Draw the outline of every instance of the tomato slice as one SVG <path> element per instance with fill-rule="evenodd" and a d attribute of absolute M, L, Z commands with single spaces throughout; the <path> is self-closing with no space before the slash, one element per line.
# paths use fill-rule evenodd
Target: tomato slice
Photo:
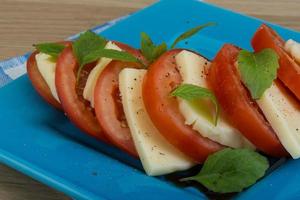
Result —
<path fill-rule="evenodd" d="M 112 61 L 103 71 L 99 77 L 96 84 L 94 96 L 95 102 L 95 112 L 98 120 L 100 124 L 103 129 L 106 136 L 113 144 L 132 155 L 136 156 L 138 155 L 136 151 L 134 143 L 131 136 L 130 130 L 127 124 L 126 118 L 124 113 L 119 88 L 119 74 L 122 69 L 130 67 L 131 68 L 135 68 L 140 67 L 135 63 L 130 63 L 118 61 Z"/>
<path fill-rule="evenodd" d="M 92 109 L 87 101 L 83 99 L 83 89 L 90 70 L 89 65 L 82 70 L 81 75 L 80 81 L 77 85 L 76 77 L 78 66 L 77 60 L 73 54 L 72 46 L 65 48 L 58 58 L 57 62 L 55 82 L 57 90 L 58 95 L 62 106 L 66 114 L 73 123 L 79 128 L 83 131 L 96 138 L 102 140 L 106 141 L 105 136 L 100 126 Z"/>
<path fill-rule="evenodd" d="M 178 103 L 175 97 L 170 96 L 171 91 L 182 82 L 181 77 L 176 65 L 175 56 L 182 50 L 178 49 L 175 50 L 171 50 L 165 53 L 149 67 L 148 71 L 144 79 L 143 86 L 143 98 L 146 109 L 153 123 L 163 136 L 174 146 L 179 150 L 197 162 L 200 163 L 204 162 L 207 156 L 221 149 L 221 145 L 201 136 L 198 132 L 194 131 L 191 127 L 185 124 L 184 116 L 180 113 Z"/>
<path fill-rule="evenodd" d="M 225 114 L 234 126 L 250 141 L 260 150 L 269 155 L 276 156 L 284 156 L 288 155 L 278 139 L 272 128 L 261 113 L 256 103 L 251 98 L 246 88 L 242 85 L 238 70 L 235 65 L 240 49 L 230 44 L 225 44 L 218 53 L 210 67 L 209 76 L 209 80 L 212 87 Z"/>
<path fill-rule="evenodd" d="M 114 145 L 134 156 L 138 156 L 134 143 L 131 136 L 130 130 L 127 124 L 126 118 L 124 113 L 119 88 L 119 74 L 122 69 L 127 68 L 141 68 L 140 64 L 136 63 L 132 63 L 117 61 L 112 61 L 101 73 L 97 81 L 95 88 L 94 96 L 95 104 L 95 112 L 98 120 L 100 124 L 103 129 L 106 136 Z M 144 60 L 139 50 L 137 50 L 126 45 L 121 43 L 115 42 L 120 48 L 132 54 L 142 60 Z"/>
<path fill-rule="evenodd" d="M 255 51 L 259 51 L 265 48 L 271 48 L 275 50 L 279 56 L 280 57 L 279 61 L 280 67 L 278 71 L 278 76 L 281 81 L 285 84 L 287 88 L 289 88 L 300 101 L 300 66 L 284 49 L 284 41 L 274 30 L 267 26 L 268 25 L 263 24 L 256 32 L 253 37 L 252 40 L 252 44 L 253 48 Z"/>
<path fill-rule="evenodd" d="M 88 76 L 90 72 L 95 66 L 96 62 L 86 65 L 81 72 L 79 82 L 76 81 L 77 72 L 78 68 L 78 64 L 71 47 L 64 50 L 58 58 L 56 74 L 56 84 L 58 95 L 61 101 L 62 106 L 64 110 L 72 122 L 78 126 L 82 130 L 90 135 L 102 140 L 107 141 L 107 135 L 100 125 L 95 114 L 95 110 L 90 106 L 90 103 L 83 98 L 83 92 Z M 142 57 L 139 51 L 119 42 L 113 42 L 122 49 L 129 52 L 138 57 Z M 112 110 L 109 109 L 108 112 L 103 114 L 105 116 L 113 116 Z M 130 147 L 131 151 L 127 151 L 134 155 L 138 155 Z M 113 89 L 113 84 L 111 83 L 107 86 Z M 114 132 L 114 136 L 119 133 Z M 122 107 L 118 110 L 122 111 Z M 108 130 L 106 125 L 105 128 Z"/>
<path fill-rule="evenodd" d="M 61 105 L 53 96 L 46 82 L 42 76 L 38 69 L 36 60 L 35 56 L 39 53 L 38 51 L 34 51 L 30 56 L 27 62 L 27 73 L 32 84 L 35 89 L 39 94 L 39 95 L 43 97 L 43 99 L 51 105 L 58 109 L 62 109 Z M 72 44 L 70 43 L 72 42 L 58 42 L 65 45 L 67 46 Z"/>

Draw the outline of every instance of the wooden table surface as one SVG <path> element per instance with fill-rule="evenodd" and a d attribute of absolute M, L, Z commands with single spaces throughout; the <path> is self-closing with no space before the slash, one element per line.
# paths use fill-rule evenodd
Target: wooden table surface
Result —
<path fill-rule="evenodd" d="M 61 40 L 73 34 L 115 18 L 132 12 L 151 4 L 155 0 L 84 0 L 17 0 L 0 0 L 0 60 L 18 55 L 21 55 L 30 50 L 33 43 L 44 41 L 54 41 Z M 299 0 L 232 0 L 206 0 L 209 2 L 240 12 L 270 21 L 300 31 L 300 4 Z M 69 199 L 68 197 L 17 172 L 5 166 L 0 164 L 0 200 L 56 200 Z"/>

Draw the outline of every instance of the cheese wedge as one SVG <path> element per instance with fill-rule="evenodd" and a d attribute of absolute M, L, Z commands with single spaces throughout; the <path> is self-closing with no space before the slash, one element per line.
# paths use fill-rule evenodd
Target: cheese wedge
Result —
<path fill-rule="evenodd" d="M 55 77 L 56 63 L 50 55 L 43 53 L 37 53 L 35 57 L 37 65 L 39 71 L 49 88 L 54 98 L 59 102 L 61 102 L 60 101 L 57 94 L 55 83 Z"/>
<path fill-rule="evenodd" d="M 284 47 L 287 52 L 289 52 L 290 55 L 299 63 L 300 63 L 300 43 L 297 42 L 291 39 L 290 39 L 288 40 L 287 40 Z"/>
<path fill-rule="evenodd" d="M 257 102 L 260 108 L 264 114 L 266 118 L 276 133 L 281 143 L 294 159 L 299 158 L 300 156 L 300 109 L 299 102 L 297 102 L 291 94 L 289 94 L 280 82 L 276 81 L 277 82 L 273 82 L 272 86 L 266 90 L 261 98 Z"/>
<path fill-rule="evenodd" d="M 176 171 L 185 170 L 191 167 L 195 164 L 187 157 L 166 141 L 152 123 L 146 111 L 142 98 L 142 83 L 146 70 L 138 69 L 132 69 L 128 68 L 121 71 L 119 75 L 119 86 L 124 110 L 134 143 L 139 155 L 144 168 L 148 175 L 155 176 L 171 173 Z"/>
<path fill-rule="evenodd" d="M 218 122 L 216 126 L 214 125 L 212 116 L 212 112 L 214 108 L 213 104 L 206 100 L 200 100 L 192 103 L 188 101 L 178 98 L 180 111 L 186 120 L 185 123 L 192 126 L 192 128 L 201 134 L 201 135 L 221 144 L 227 146 L 234 148 L 254 148 L 254 146 L 236 129 L 231 126 L 225 119 L 222 115 L 219 118 Z M 183 81 L 183 83 L 196 85 L 201 87 L 208 88 L 206 81 L 206 73 L 209 67 L 210 63 L 204 58 L 194 53 L 189 51 L 183 50 L 175 57 L 177 65 Z"/>
<path fill-rule="evenodd" d="M 83 95 L 84 99 L 88 100 L 89 101 L 91 106 L 94 107 L 94 89 L 96 85 L 98 77 L 106 66 L 112 61 L 112 59 L 103 57 L 98 60 L 97 64 L 91 71 L 88 77 L 86 84 L 84 88 Z M 112 49 L 120 51 L 123 51 L 117 45 L 110 41 L 106 44 L 105 49 Z"/>

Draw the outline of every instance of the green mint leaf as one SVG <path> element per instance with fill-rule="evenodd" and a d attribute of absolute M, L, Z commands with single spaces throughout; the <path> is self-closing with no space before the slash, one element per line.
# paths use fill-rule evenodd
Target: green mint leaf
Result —
<path fill-rule="evenodd" d="M 167 45 L 164 41 L 163 43 L 157 46 L 156 45 L 153 51 L 153 58 L 152 62 L 153 61 L 159 57 L 164 53 L 167 51 Z"/>
<path fill-rule="evenodd" d="M 203 88 L 195 85 L 189 84 L 181 84 L 181 85 L 176 88 L 176 89 L 172 91 L 171 95 L 174 96 L 179 97 L 188 101 L 191 101 L 197 99 L 202 99 L 206 98 L 210 100 L 214 104 L 215 108 L 215 116 L 214 123 L 216 126 L 218 119 L 220 110 L 218 102 L 213 92 L 206 88 Z"/>
<path fill-rule="evenodd" d="M 128 62 L 141 62 L 141 61 L 131 54 L 127 52 L 123 51 L 120 51 L 112 49 L 100 49 L 95 51 L 94 51 L 84 57 L 83 60 L 84 63 L 89 63 L 97 60 L 102 57 L 110 58 L 114 60 L 118 60 Z"/>
<path fill-rule="evenodd" d="M 200 183 L 213 192 L 224 193 L 239 192 L 248 187 L 252 185 L 259 179 L 264 176 L 265 173 L 269 166 L 269 164 L 266 158 L 258 153 L 252 150 L 248 149 L 233 149 L 227 148 L 209 156 L 205 162 L 199 174 L 195 175 L 195 176 L 182 179 L 183 181 L 187 181 L 191 180 L 196 181 Z"/>
<path fill-rule="evenodd" d="M 238 56 L 238 66 L 241 76 L 242 81 L 246 86 L 249 90 L 253 99 L 259 99 L 263 94 L 265 90 L 269 88 L 274 80 L 277 76 L 277 69 L 279 68 L 279 64 L 278 60 L 279 58 L 275 51 L 271 49 L 263 49 L 262 51 L 255 53 L 250 52 L 245 50 L 241 50 Z"/>
<path fill-rule="evenodd" d="M 91 31 L 87 31 L 83 33 L 79 36 L 79 37 L 73 44 L 73 51 L 75 55 L 80 66 L 87 64 L 89 64 L 82 61 L 84 61 L 84 57 L 93 52 L 97 50 L 102 49 L 105 47 L 106 41 L 104 38 Z"/>
<path fill-rule="evenodd" d="M 150 35 L 148 35 L 144 32 L 142 32 L 141 35 L 141 51 L 144 56 L 149 60 L 152 59 L 152 49 L 154 45 L 154 44 L 149 36 Z"/>
<path fill-rule="evenodd" d="M 38 51 L 49 55 L 56 59 L 61 52 L 62 52 L 65 47 L 64 45 L 55 43 L 39 43 L 41 44 L 37 44 L 33 45 Z"/>
<path fill-rule="evenodd" d="M 193 28 L 183 33 L 178 37 L 175 40 L 171 46 L 171 50 L 172 49 L 177 45 L 177 43 L 190 37 L 191 37 L 197 33 L 201 30 L 207 27 L 211 26 L 215 26 L 217 24 L 213 22 L 209 22 L 209 23 L 204 24 Z"/>
<path fill-rule="evenodd" d="M 167 47 L 166 43 L 163 43 L 159 45 L 155 45 L 149 36 L 144 32 L 142 32 L 141 35 L 141 51 L 142 53 L 145 57 L 149 63 L 149 64 L 151 63 L 157 58 L 165 52 L 167 51 Z"/>
<path fill-rule="evenodd" d="M 84 66 L 85 65 L 96 60 L 91 59 L 91 55 L 89 59 L 85 57 L 93 53 L 93 52 L 104 48 L 106 44 L 106 40 L 102 37 L 91 31 L 87 31 L 83 33 L 79 36 L 79 37 L 73 44 L 73 52 L 76 57 L 79 64 L 79 68 L 77 74 L 77 80 L 79 79 L 81 71 Z"/>

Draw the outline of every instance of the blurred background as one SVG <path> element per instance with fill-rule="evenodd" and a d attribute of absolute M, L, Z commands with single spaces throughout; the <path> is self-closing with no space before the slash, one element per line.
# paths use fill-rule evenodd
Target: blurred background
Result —
<path fill-rule="evenodd" d="M 154 0 L 62 0 L 0 0 L 0 60 L 15 56 L 24 54 L 32 49 L 32 44 L 45 41 L 58 41 L 74 34 L 118 17 L 134 12 L 155 2 Z M 205 0 L 207 2 L 249 15 L 256 17 L 300 31 L 300 0 Z M 68 197 L 41 184 L 1 164 L 0 165 L 0 200 L 60 200 L 69 199 Z"/>

